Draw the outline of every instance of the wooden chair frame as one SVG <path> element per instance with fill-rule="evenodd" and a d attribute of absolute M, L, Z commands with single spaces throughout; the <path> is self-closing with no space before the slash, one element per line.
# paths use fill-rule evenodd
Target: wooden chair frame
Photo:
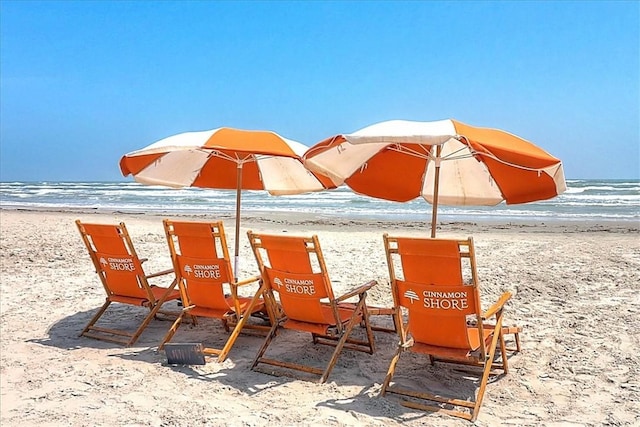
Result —
<path fill-rule="evenodd" d="M 167 288 L 149 284 L 149 279 L 165 276 L 173 273 L 172 269 L 162 271 L 151 274 L 145 274 L 142 264 L 146 259 L 139 259 L 125 224 L 88 224 L 76 219 L 76 224 L 106 293 L 106 301 L 79 335 L 128 346 L 133 345 L 148 325 L 159 314 L 178 315 L 174 312 L 161 310 L 161 306 L 166 302 L 179 299 L 179 293 L 175 290 L 176 282 L 175 278 Z M 95 325 L 113 302 L 146 307 L 149 311 L 143 321 L 134 332 L 103 327 Z M 115 261 L 110 263 L 109 258 Z"/>
<path fill-rule="evenodd" d="M 314 235 L 310 237 L 282 236 L 259 234 L 248 231 L 249 240 L 265 284 L 271 302 L 279 301 L 278 309 L 274 309 L 278 316 L 250 368 L 255 369 L 260 363 L 296 371 L 318 375 L 320 383 L 324 383 L 334 367 L 343 348 L 374 354 L 375 346 L 366 303 L 366 294 L 377 282 L 371 281 L 339 297 L 334 296 L 318 237 Z M 313 343 L 330 345 L 335 347 L 327 366 L 321 369 L 296 363 L 269 358 L 263 356 L 280 328 L 304 332 L 312 334 Z M 300 297 L 283 290 L 287 287 L 278 285 L 278 281 L 285 283 L 292 278 L 310 280 L 315 290 L 304 300 L 297 299 L 305 309 L 294 309 L 290 299 Z M 357 339 L 350 336 L 357 324 L 363 324 L 367 339 Z M 303 312 L 307 310 L 326 313 L 323 321 L 312 319 L 312 315 Z M 282 260 L 274 261 L 277 251 L 286 258 L 291 257 L 284 266 Z M 358 297 L 357 303 L 346 302 L 353 297 Z M 280 376 L 282 373 L 269 371 L 267 373 Z M 296 247 L 295 251 L 288 252 L 292 245 Z M 287 248 L 277 247 L 283 243 Z"/>
<path fill-rule="evenodd" d="M 425 404 L 412 401 L 402 401 L 402 405 L 416 409 L 445 413 L 472 421 L 476 420 L 483 400 L 489 376 L 496 373 L 492 368 L 501 369 L 504 374 L 508 373 L 508 358 L 504 338 L 504 334 L 514 334 L 516 341 L 516 351 L 520 351 L 519 328 L 503 326 L 503 316 L 504 306 L 511 297 L 511 293 L 506 292 L 486 311 L 482 313 L 474 246 L 472 237 L 465 240 L 433 239 L 419 239 L 391 237 L 386 234 L 383 236 L 395 307 L 395 322 L 400 340 L 397 350 L 392 359 L 381 390 L 382 397 L 388 392 L 432 403 Z M 475 399 L 470 401 L 402 388 L 396 385 L 390 386 L 400 356 L 405 350 L 427 355 L 432 364 L 436 361 L 473 366 L 481 368 L 480 384 Z M 428 329 L 436 330 L 444 327 L 442 320 L 435 324 L 435 318 L 430 319 L 429 315 L 420 318 L 420 323 L 416 325 L 411 324 L 411 316 L 418 316 L 425 306 L 434 307 L 433 301 L 427 304 L 420 298 L 426 294 L 411 294 L 414 289 L 461 289 L 469 296 L 471 302 L 457 303 L 461 306 L 469 305 L 474 322 L 467 322 L 464 314 L 455 316 L 455 322 L 460 322 L 459 330 L 466 329 L 463 333 L 470 337 L 465 339 L 466 344 L 456 348 L 446 347 L 441 343 L 421 342 L 412 336 Z M 428 282 L 435 279 L 426 279 L 421 283 L 416 283 L 417 277 L 429 268 L 429 256 L 420 253 L 426 245 L 439 243 L 456 245 L 458 249 L 457 263 L 460 267 L 460 278 L 436 280 L 452 280 L 446 283 L 446 288 L 435 287 L 444 283 Z M 422 272 L 413 273 L 409 282 L 403 270 L 401 281 L 399 274 L 404 268 L 403 264 L 409 256 L 414 256 L 410 269 L 415 268 L 417 259 L 424 266 Z M 471 276 L 471 284 L 465 285 L 462 280 L 462 259 L 468 259 Z M 499 362 L 494 359 L 499 345 L 501 358 Z M 441 313 L 445 310 L 439 309 L 422 313 Z M 436 307 L 445 306 L 444 300 L 439 300 Z M 477 345 L 473 345 L 471 340 L 474 334 Z M 407 321 L 404 320 L 403 311 L 407 311 Z M 401 295 L 401 289 L 410 289 Z M 438 335 L 426 334 L 430 337 Z"/>
<path fill-rule="evenodd" d="M 264 303 L 263 297 L 266 286 L 260 283 L 260 275 L 236 281 L 231 265 L 223 222 L 189 222 L 164 219 L 163 224 L 180 292 L 183 309 L 159 346 L 159 350 L 163 350 L 166 343 L 170 341 L 186 317 L 196 326 L 198 316 L 220 319 L 226 333 L 231 332 L 223 348 L 203 347 L 203 353 L 208 356 L 214 356 L 219 363 L 224 362 L 240 333 L 246 329 L 263 336 L 270 330 L 270 326 L 253 324 L 248 321 L 251 316 L 263 313 L 265 318 L 272 322 L 275 317 Z M 191 275 L 197 273 L 195 263 L 207 267 L 215 267 L 217 279 L 205 270 L 200 270 L 200 274 L 206 274 L 208 278 L 197 283 Z M 256 291 L 251 297 L 244 297 L 239 294 L 239 288 L 257 284 Z"/>

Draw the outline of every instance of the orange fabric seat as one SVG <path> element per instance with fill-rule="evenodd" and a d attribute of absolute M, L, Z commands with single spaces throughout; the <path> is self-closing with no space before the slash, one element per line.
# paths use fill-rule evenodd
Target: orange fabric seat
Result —
<path fill-rule="evenodd" d="M 420 342 L 414 342 L 411 351 L 429 355 L 438 355 L 444 359 L 465 360 L 474 357 L 472 353 L 480 348 L 478 332 L 477 328 L 473 327 L 467 327 L 467 339 L 470 345 L 468 347 L 460 348 L 437 346 L 427 344 Z M 484 346 L 488 348 L 491 344 L 491 340 L 493 336 L 493 330 L 483 329 L 484 341 Z"/>
<path fill-rule="evenodd" d="M 508 360 L 504 338 L 504 334 L 515 334 L 518 352 L 520 328 L 503 326 L 503 308 L 512 295 L 506 291 L 493 306 L 486 311 L 482 311 L 481 305 L 473 240 L 426 239 L 391 237 L 385 234 L 384 242 L 394 302 L 395 321 L 400 341 L 396 352 L 391 362 L 381 390 L 381 394 L 394 393 L 413 399 L 401 403 L 405 406 L 428 411 L 441 412 L 474 421 L 478 415 L 492 367 L 501 368 L 506 375 L 508 371 Z M 406 351 L 427 355 L 432 363 L 437 361 L 481 367 L 477 395 L 468 400 L 446 397 L 439 393 L 421 392 L 391 384 L 400 356 Z M 494 320 L 493 324 L 485 323 L 490 318 Z M 464 273 L 470 276 L 470 280 L 465 280 Z M 499 355 L 495 354 L 499 346 Z"/>
<path fill-rule="evenodd" d="M 290 319 L 286 319 L 281 326 L 287 329 L 300 330 L 323 335 L 330 335 L 330 329 L 336 327 L 338 323 L 346 324 L 353 316 L 355 307 L 352 303 L 343 307 L 342 304 L 338 304 L 338 312 L 339 322 L 336 321 L 332 307 L 328 304 L 323 304 L 321 308 L 323 318 L 321 323 L 312 323 Z M 359 322 L 363 320 L 363 313 L 357 313 L 356 321 Z"/>
<path fill-rule="evenodd" d="M 133 345 L 150 322 L 158 313 L 169 314 L 176 314 L 161 311 L 161 307 L 165 302 L 180 299 L 180 293 L 175 289 L 176 283 L 174 279 L 168 287 L 149 285 L 149 279 L 172 274 L 174 270 L 168 270 L 152 274 L 146 274 L 143 269 L 142 260 L 138 257 L 129 234 L 124 223 L 116 224 L 88 224 L 77 220 L 76 224 L 107 295 L 105 302 L 79 335 L 102 340 L 127 345 Z M 96 324 L 112 302 L 149 308 L 149 312 L 142 322 L 134 332 L 103 327 Z"/>
<path fill-rule="evenodd" d="M 252 370 L 260 364 L 266 364 L 292 370 L 318 375 L 321 383 L 326 381 L 344 347 L 371 354 L 375 351 L 373 335 L 369 322 L 366 304 L 366 293 L 376 282 L 371 281 L 337 298 L 335 297 L 317 236 L 305 237 L 259 234 L 248 231 L 248 237 L 266 287 L 267 300 L 277 315 L 277 319 L 253 362 Z M 265 353 L 272 342 L 279 328 L 312 334 L 313 342 L 331 345 L 335 347 L 327 366 L 323 369 L 288 361 L 265 357 Z M 358 339 L 352 336 L 355 325 L 363 324 L 366 338 Z M 345 302 L 351 298 L 357 298 L 357 302 Z M 278 372 L 268 372 L 279 376 Z"/>
<path fill-rule="evenodd" d="M 217 356 L 217 361 L 222 362 L 226 359 L 238 336 L 246 328 L 266 332 L 271 326 L 252 324 L 248 319 L 253 315 L 264 311 L 266 317 L 272 317 L 268 312 L 262 297 L 265 287 L 260 285 L 258 276 L 236 282 L 231 265 L 223 222 L 189 222 L 164 219 L 163 224 L 177 279 L 184 308 L 159 346 L 159 351 L 172 339 L 185 317 L 196 323 L 198 317 L 219 319 L 227 332 L 234 326 L 223 348 L 204 347 L 203 351 L 206 355 Z M 256 283 L 255 291 L 250 292 L 252 296 L 241 296 L 239 289 Z"/>

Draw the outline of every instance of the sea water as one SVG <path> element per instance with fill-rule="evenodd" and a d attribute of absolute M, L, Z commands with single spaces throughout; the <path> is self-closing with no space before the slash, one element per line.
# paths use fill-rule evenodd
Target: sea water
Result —
<path fill-rule="evenodd" d="M 236 194 L 235 190 L 219 190 L 192 188 L 176 189 L 159 186 L 147 186 L 132 182 L 1 182 L 0 187 L 0 207 L 14 209 L 84 210 L 89 209 L 137 213 L 231 214 L 235 212 Z M 503 203 L 490 207 L 461 206 L 457 207 L 439 206 L 437 218 L 441 221 L 481 221 L 485 220 L 512 221 L 516 220 L 555 221 L 640 221 L 640 180 L 567 180 L 567 190 L 561 195 L 549 200 L 518 205 L 507 205 Z M 241 213 L 267 216 L 271 212 L 305 213 L 327 218 L 415 221 L 430 220 L 432 206 L 421 198 L 404 203 L 386 201 L 356 194 L 345 186 L 336 189 L 322 192 L 285 196 L 272 196 L 262 191 L 242 191 Z"/>

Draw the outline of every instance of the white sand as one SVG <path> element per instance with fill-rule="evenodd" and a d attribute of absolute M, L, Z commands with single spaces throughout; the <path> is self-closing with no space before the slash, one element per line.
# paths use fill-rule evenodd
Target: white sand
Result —
<path fill-rule="evenodd" d="M 328 382 L 322 385 L 248 370 L 263 338 L 241 335 L 226 362 L 187 367 L 169 367 L 157 346 L 171 324 L 155 320 L 131 349 L 77 336 L 104 299 L 103 291 L 73 221 L 78 218 L 86 222 L 126 222 L 140 256 L 150 258 L 145 265 L 147 273 L 171 267 L 160 217 L 106 213 L 40 212 L 0 210 L 1 241 L 0 426 L 46 425 L 243 426 L 289 425 L 380 426 L 406 425 L 467 426 L 469 422 L 440 414 L 423 413 L 400 406 L 397 397 L 379 398 L 378 393 L 398 339 L 393 334 L 376 332 L 377 351 L 373 356 L 344 350 Z M 640 237 L 638 224 L 525 224 L 504 226 L 497 224 L 445 224 L 438 237 L 474 237 L 485 308 L 505 289 L 515 293 L 506 313 L 506 322 L 523 326 L 523 352 L 512 358 L 510 374 L 491 381 L 476 425 L 640 425 Z M 381 233 L 427 236 L 425 225 L 303 219 L 281 215 L 269 221 L 243 217 L 241 240 L 242 276 L 258 273 L 248 246 L 246 229 L 319 236 L 337 294 L 374 278 L 380 283 L 369 295 L 369 304 L 389 305 L 391 301 Z M 400 361 L 395 379 L 426 387 L 441 387 L 467 397 L 475 388 L 460 373 L 442 365 L 430 366 L 426 360 L 407 354 Z M 312 345 L 309 338 L 286 331 L 277 338 L 290 354 L 296 353 L 322 368 L 332 348 Z M 226 335 L 217 322 L 203 320 L 195 330 L 184 325 L 175 337 L 176 342 L 220 342 Z M 119 305 L 114 316 L 131 325 L 141 320 L 144 310 Z M 234 223 L 224 218 L 232 249 Z M 374 318 L 374 323 L 387 323 L 388 319 Z"/>

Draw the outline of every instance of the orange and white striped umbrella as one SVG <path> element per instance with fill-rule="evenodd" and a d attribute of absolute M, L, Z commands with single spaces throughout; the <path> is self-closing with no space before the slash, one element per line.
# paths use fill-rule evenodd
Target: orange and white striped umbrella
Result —
<path fill-rule="evenodd" d="M 236 190 L 236 234 L 235 247 L 236 267 L 234 271 L 237 275 L 239 244 L 239 230 L 241 195 L 241 190 L 265 190 L 274 195 L 298 194 L 319 191 L 332 187 L 331 181 L 306 169 L 301 158 L 308 147 L 300 143 L 283 137 L 271 131 L 243 130 L 223 127 L 212 130 L 177 134 L 158 141 L 144 148 L 125 154 L 120 161 L 120 168 L 124 176 L 132 175 L 137 182 L 150 185 L 162 185 L 176 188 L 193 187 Z"/>
<path fill-rule="evenodd" d="M 405 202 L 421 196 L 433 205 L 431 234 L 434 238 L 438 205 L 496 205 L 503 201 L 510 205 L 549 199 L 565 191 L 566 185 L 561 161 L 534 144 L 519 137 L 501 130 L 470 126 L 454 120 L 423 122 L 395 120 L 374 124 L 353 133 L 337 135 L 315 144 L 304 154 L 305 164 L 310 170 L 329 176 L 336 186 L 345 183 L 357 193 L 388 200 Z"/>
<path fill-rule="evenodd" d="M 206 131 L 180 133 L 160 140 L 144 148 L 125 154 L 120 161 L 120 167 L 124 176 L 132 175 L 136 181 L 144 184 L 169 186 L 174 188 L 191 187 L 226 189 L 265 190 L 274 195 L 297 194 L 325 189 L 322 179 L 306 169 L 301 162 L 301 157 L 308 147 L 296 141 L 291 140 L 269 131 L 242 130 L 230 128 L 219 128 Z"/>

